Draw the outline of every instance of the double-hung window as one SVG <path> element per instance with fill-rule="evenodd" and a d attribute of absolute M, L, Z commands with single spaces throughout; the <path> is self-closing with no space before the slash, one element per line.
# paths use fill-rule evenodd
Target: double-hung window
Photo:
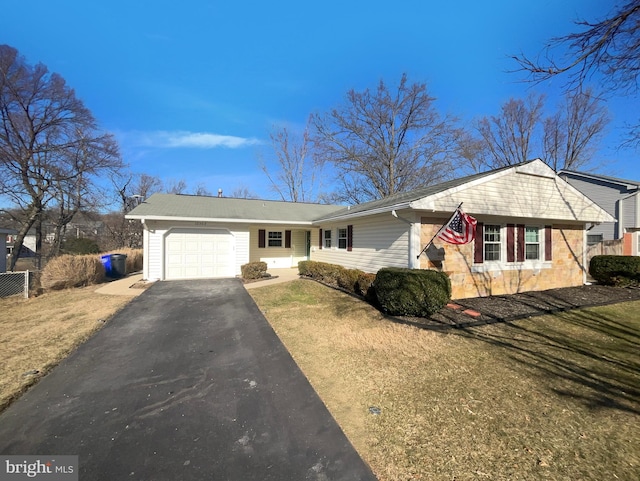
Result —
<path fill-rule="evenodd" d="M 337 244 L 338 249 L 347 249 L 347 228 L 338 228 L 337 231 L 337 236 L 338 246 Z"/>
<path fill-rule="evenodd" d="M 331 248 L 332 242 L 332 233 L 330 229 L 326 229 L 328 230 L 324 230 L 323 235 L 324 233 L 324 247 L 327 248 Z"/>
<path fill-rule="evenodd" d="M 282 247 L 282 240 L 283 236 L 281 231 L 269 231 L 268 234 L 268 246 L 271 247 Z"/>
<path fill-rule="evenodd" d="M 538 227 L 525 226 L 525 260 L 540 260 L 540 233 Z"/>
<path fill-rule="evenodd" d="M 484 225 L 484 261 L 500 261 L 501 257 L 501 225 Z"/>

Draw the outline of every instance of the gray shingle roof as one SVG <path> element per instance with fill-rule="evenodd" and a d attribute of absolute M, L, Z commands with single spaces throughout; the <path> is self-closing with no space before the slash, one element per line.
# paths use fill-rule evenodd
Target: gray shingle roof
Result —
<path fill-rule="evenodd" d="M 323 217 L 316 219 L 317 221 L 328 220 L 348 214 L 355 214 L 361 212 L 388 208 L 392 208 L 396 206 L 410 203 L 418 200 L 444 191 L 487 176 L 496 174 L 501 171 L 530 163 L 531 162 L 525 162 L 520 164 L 508 166 L 490 171 L 474 174 L 460 178 L 406 192 L 393 195 L 381 199 L 343 208 L 335 212 L 329 213 Z"/>
<path fill-rule="evenodd" d="M 248 220 L 288 223 L 309 222 L 343 208 L 342 206 L 249 199 L 225 198 L 176 194 L 154 194 L 131 211 L 126 217 L 135 219 L 148 218 L 170 218 Z"/>
<path fill-rule="evenodd" d="M 576 176 L 581 177 L 585 177 L 598 180 L 601 180 L 631 187 L 640 188 L 640 181 L 636 181 L 624 179 L 593 173 L 575 171 L 567 170 L 562 170 L 558 172 L 558 175 L 562 176 L 563 174 Z"/>

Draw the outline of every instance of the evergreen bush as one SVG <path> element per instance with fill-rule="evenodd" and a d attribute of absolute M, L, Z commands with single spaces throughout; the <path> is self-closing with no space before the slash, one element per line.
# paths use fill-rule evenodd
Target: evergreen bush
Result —
<path fill-rule="evenodd" d="M 378 271 L 373 286 L 381 309 L 387 314 L 408 316 L 427 317 L 437 312 L 447 304 L 451 297 L 451 283 L 447 275 L 438 271 L 414 269 L 390 268 L 384 268 Z"/>
<path fill-rule="evenodd" d="M 591 259 L 589 267 L 589 273 L 595 280 L 604 285 L 621 286 L 636 286 L 640 285 L 640 257 L 636 256 L 598 255 Z"/>
<path fill-rule="evenodd" d="M 241 270 L 242 278 L 247 280 L 260 279 L 266 277 L 267 267 L 268 269 L 267 263 L 260 261 L 256 261 L 245 264 L 241 266 Z"/>

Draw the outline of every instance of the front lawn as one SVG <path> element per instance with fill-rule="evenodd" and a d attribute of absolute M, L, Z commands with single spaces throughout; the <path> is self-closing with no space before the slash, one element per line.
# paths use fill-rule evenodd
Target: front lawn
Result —
<path fill-rule="evenodd" d="M 45 374 L 98 329 L 118 310 L 132 299 L 125 296 L 109 296 L 96 293 L 94 286 L 83 288 L 49 292 L 36 298 L 25 299 L 17 296 L 6 298 L 0 298 L 0 383 L 0 412 L 32 384 Z"/>
<path fill-rule="evenodd" d="M 381 480 L 593 480 L 640 480 L 640 301 L 490 325 L 436 332 L 394 322 L 363 302 L 311 281 L 303 280 L 251 290 L 252 296 L 354 445 Z"/>

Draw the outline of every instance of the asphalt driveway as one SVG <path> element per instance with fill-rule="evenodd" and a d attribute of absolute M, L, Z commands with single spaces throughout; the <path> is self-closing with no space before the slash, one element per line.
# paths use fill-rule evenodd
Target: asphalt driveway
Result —
<path fill-rule="evenodd" d="M 238 480 L 375 480 L 370 470 L 360 458 L 243 287 L 238 279 L 202 281 L 180 281 L 156 283 L 117 314 L 108 324 L 0 416 L 0 454 L 80 455 L 80 480 Z"/>

